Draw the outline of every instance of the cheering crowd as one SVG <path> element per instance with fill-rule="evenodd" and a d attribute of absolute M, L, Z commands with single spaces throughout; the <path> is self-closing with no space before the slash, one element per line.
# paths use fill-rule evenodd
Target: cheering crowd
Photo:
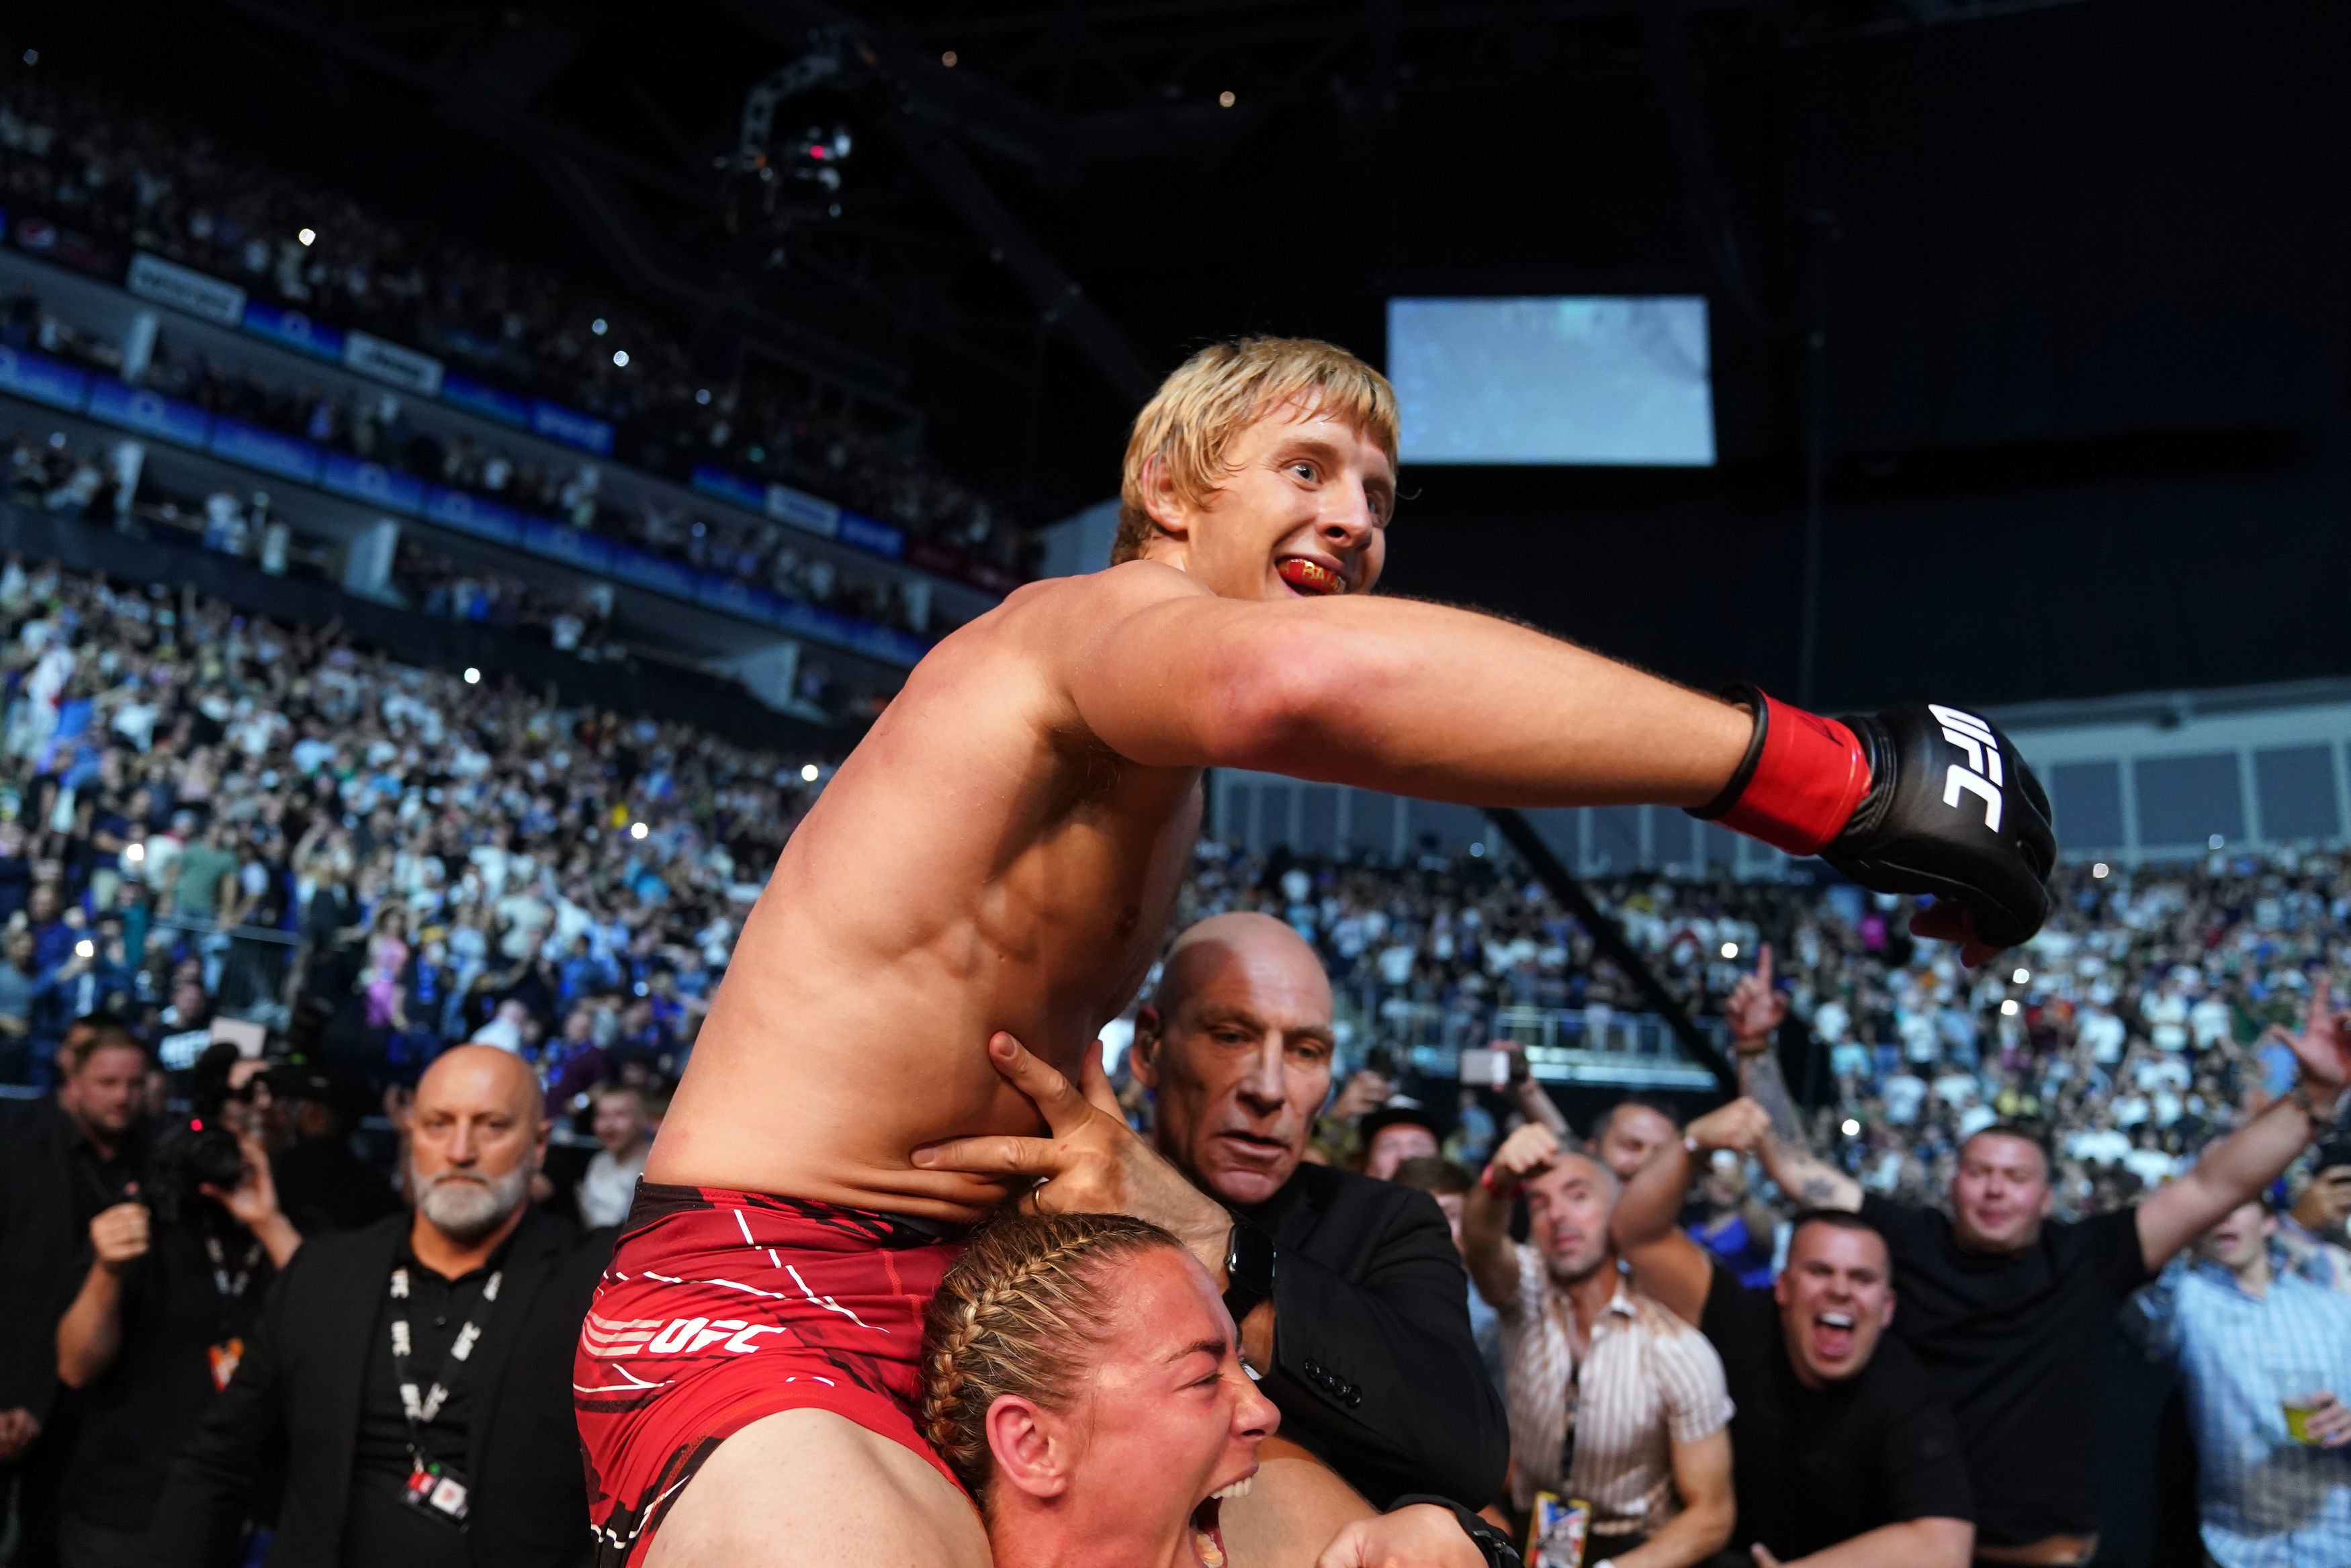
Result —
<path fill-rule="evenodd" d="M 1631 1096 L 1578 1129 L 1527 1071 L 1507 1032 L 1531 1008 L 1598 1021 L 1637 1006 L 1629 984 L 1549 896 L 1483 857 L 1380 866 L 1241 854 L 1205 842 L 1113 1083 L 1127 1110 L 1068 1137 L 1142 1140 L 1194 1185 L 1204 1216 L 1256 1215 L 1284 1262 L 1253 1287 L 1279 1309 L 1280 1342 L 1242 1340 L 1273 1421 L 1403 1529 L 1447 1527 L 1499 1563 L 1519 1544 L 1628 1568 L 1722 1563 L 2087 1562 L 2095 1549 L 2094 1361 L 2117 1325 L 2180 1375 L 2198 1445 L 2205 1549 L 2228 1568 L 2350 1562 L 2351 1146 L 2320 1137 L 2345 1058 L 2322 1006 L 2351 887 L 2328 854 L 2058 873 L 2056 913 L 2033 942 L 1976 971 L 1907 929 L 1909 908 L 1835 885 L 1625 880 L 1595 890 L 1638 950 L 1732 1042 L 1746 1096 L 1685 1123 L 1673 1102 Z M 18 1562 L 227 1563 L 271 1527 L 279 1561 L 575 1561 L 584 1552 L 568 1351 L 597 1272 L 751 901 L 811 794 L 812 761 L 750 754 L 672 724 L 554 709 L 517 691 L 387 664 L 332 635 L 12 561 L 0 570 L 0 1078 L 45 1087 L 0 1137 L 0 1210 L 14 1312 L 57 1326 L 0 1372 L 0 1455 L 12 1459 Z M 939 1446 L 976 1493 L 1019 1491 L 969 1427 L 978 1392 L 1049 1394 L 1014 1321 L 940 1345 L 928 1364 Z M 1156 1232 L 1083 1225 L 978 1250 L 963 1278 L 1102 1246 L 1147 1276 Z M 472 1325 L 498 1334 L 495 1375 L 426 1413 L 397 1391 Z M 1517 1063 L 1506 1085 L 1464 1088 L 1415 1050 L 1494 1043 Z M 1114 1521 L 1155 1518 L 1149 1488 L 1107 1471 L 1070 1480 Z M 1256 1539 L 1238 1501 L 1219 1521 L 1170 1490 L 1206 1561 Z M 266 1026 L 266 1054 L 248 1061 L 209 1027 L 242 1016 Z M 235 1133 L 224 1164 L 174 1129 L 194 1121 Z M 597 1151 L 559 1169 L 544 1153 L 553 1124 Z M 388 1168 L 352 1135 L 380 1112 L 396 1140 Z M 298 1458 L 274 1514 L 263 1480 L 288 1448 Z M 1046 1529 L 1008 1504 L 998 1530 Z"/>
<path fill-rule="evenodd" d="M 12 1021 L 14 1080 L 41 1082 L 70 1018 L 96 1010 L 119 1012 L 144 1033 L 201 1025 L 215 1005 L 282 1018 L 297 1000 L 315 998 L 327 1054 L 380 1079 L 382 1062 L 413 1062 L 523 1007 L 534 1045 L 582 1001 L 607 1000 L 586 1022 L 600 1044 L 657 1057 L 674 1050 L 805 797 L 804 761 L 754 755 L 677 725 L 558 709 L 511 689 L 388 665 L 325 633 L 275 625 L 158 589 L 131 590 L 11 560 L 0 572 L 0 624 L 12 699 L 5 736 L 11 848 L 0 864 L 0 912 L 34 938 Z"/>
<path fill-rule="evenodd" d="M 160 331 L 138 380 L 166 396 L 351 454 L 358 458 L 593 532 L 660 556 L 876 624 L 939 636 L 953 628 L 884 574 L 843 567 L 794 545 L 790 530 L 767 520 L 643 499 L 624 505 L 605 492 L 600 464 L 583 460 L 544 466 L 517 457 L 495 441 L 430 435 L 407 418 L 404 399 L 388 390 L 361 395 L 334 392 L 295 379 L 273 379 L 181 348 L 170 328 Z M 112 376 L 125 372 L 122 346 L 100 334 L 83 331 L 45 307 L 38 296 L 20 291 L 0 304 L 0 346 L 28 348 Z M 261 527 L 246 526 L 238 554 L 256 547 Z"/>
<path fill-rule="evenodd" d="M 620 426 L 624 454 L 658 472 L 682 473 L 695 460 L 713 461 L 799 485 L 1004 567 L 1019 568 L 1025 542 L 1005 510 L 939 472 L 903 439 L 878 435 L 818 405 L 752 358 L 730 379 L 697 373 L 684 346 L 664 327 L 605 295 L 381 216 L 358 202 L 225 155 L 210 138 L 129 109 L 99 88 L 62 86 L 11 66 L 0 83 L 0 196 L 14 213 L 34 213 L 200 268 L 283 306 L 438 355 L 475 373 L 586 410 Z"/>
<path fill-rule="evenodd" d="M 2058 1131 L 2057 1212 L 2071 1218 L 2111 1208 L 2178 1174 L 2202 1141 L 2233 1126 L 2248 1097 L 2281 1094 L 2291 1076 L 2291 1055 L 2269 1030 L 2299 1022 L 2315 965 L 2351 983 L 2335 933 L 2351 911 L 2351 872 L 2335 855 L 2214 853 L 2202 860 L 2128 870 L 2092 865 L 2060 867 L 2055 911 L 2043 933 L 2000 965 L 1967 971 L 1948 948 L 1907 936 L 1908 906 L 1844 887 L 1656 879 L 1596 884 L 1590 890 L 1655 969 L 1701 1012 L 1719 1012 L 1762 942 L 1771 942 L 1806 1040 L 1789 1070 L 1808 1106 L 1808 1131 L 1873 1192 L 1928 1203 L 1947 1188 L 1959 1141 L 1994 1120 L 2040 1121 Z M 1568 1012 L 1590 1031 L 1642 1004 L 1630 983 L 1540 884 L 1519 881 L 1481 856 L 1391 870 L 1231 856 L 1210 846 L 1183 906 L 1193 916 L 1251 908 L 1286 920 L 1322 953 L 1355 1039 L 1447 1048 L 1508 1042 L 1510 1008 Z M 1492 1147 L 1489 1120 L 1473 1115 L 1458 1135 L 1473 1158 Z"/>

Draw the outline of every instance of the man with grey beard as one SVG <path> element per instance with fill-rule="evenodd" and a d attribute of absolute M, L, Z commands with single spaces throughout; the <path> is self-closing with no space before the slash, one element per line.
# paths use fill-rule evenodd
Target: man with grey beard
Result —
<path fill-rule="evenodd" d="M 286 1476 L 269 1565 L 450 1568 L 514 1564 L 569 1568 L 591 1557 L 586 1496 L 571 1410 L 571 1358 L 586 1308 L 611 1249 L 611 1231 L 580 1233 L 566 1220 L 528 1202 L 549 1138 L 538 1085 L 527 1063 L 494 1047 L 465 1044 L 439 1056 L 419 1083 L 412 1114 L 405 1183 L 416 1208 L 364 1230 L 310 1241 L 280 1276 L 230 1382 L 169 1477 L 149 1538 L 150 1561 L 165 1568 L 223 1568 L 236 1562 L 266 1476 L 281 1464 Z"/>

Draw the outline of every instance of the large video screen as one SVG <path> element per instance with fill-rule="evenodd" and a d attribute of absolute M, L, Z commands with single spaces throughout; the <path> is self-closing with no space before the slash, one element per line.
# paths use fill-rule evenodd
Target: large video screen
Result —
<path fill-rule="evenodd" d="M 1701 296 L 1393 297 L 1388 306 L 1388 371 L 1401 402 L 1403 462 L 1459 464 L 1708 466 L 1715 461 L 1706 300 Z"/>

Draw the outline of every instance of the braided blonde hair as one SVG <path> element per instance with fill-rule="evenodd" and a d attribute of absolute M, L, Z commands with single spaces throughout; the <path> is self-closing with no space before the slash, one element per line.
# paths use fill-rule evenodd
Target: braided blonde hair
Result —
<path fill-rule="evenodd" d="M 1060 1408 L 1075 1394 L 1086 1347 L 1097 1341 L 1112 1300 L 1103 1288 L 1103 1266 L 1162 1247 L 1182 1250 L 1175 1236 L 1148 1221 L 1115 1214 L 1069 1213 L 1005 1217 L 981 1229 L 946 1275 L 928 1310 L 924 1347 L 923 1431 L 948 1466 L 983 1506 L 991 1467 L 986 1418 L 996 1399 L 1011 1395 L 1050 1408 Z"/>

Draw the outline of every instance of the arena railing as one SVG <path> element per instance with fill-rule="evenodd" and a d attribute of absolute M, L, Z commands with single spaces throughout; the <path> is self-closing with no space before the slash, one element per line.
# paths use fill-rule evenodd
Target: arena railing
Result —
<path fill-rule="evenodd" d="M 1659 1015 L 1600 1007 L 1562 1008 L 1517 1004 L 1489 1007 L 1480 1003 L 1442 1004 L 1375 994 L 1371 998 L 1343 996 L 1338 1005 L 1352 1041 L 1385 1043 L 1422 1075 L 1435 1079 L 1458 1079 L 1460 1051 L 1505 1040 L 1522 1047 L 1533 1077 L 1548 1082 L 1713 1091 L 1719 1085 L 1711 1069 L 1685 1056 L 1670 1025 Z M 1728 1031 L 1718 1017 L 1694 1020 L 1699 1030 L 1728 1050 Z"/>

